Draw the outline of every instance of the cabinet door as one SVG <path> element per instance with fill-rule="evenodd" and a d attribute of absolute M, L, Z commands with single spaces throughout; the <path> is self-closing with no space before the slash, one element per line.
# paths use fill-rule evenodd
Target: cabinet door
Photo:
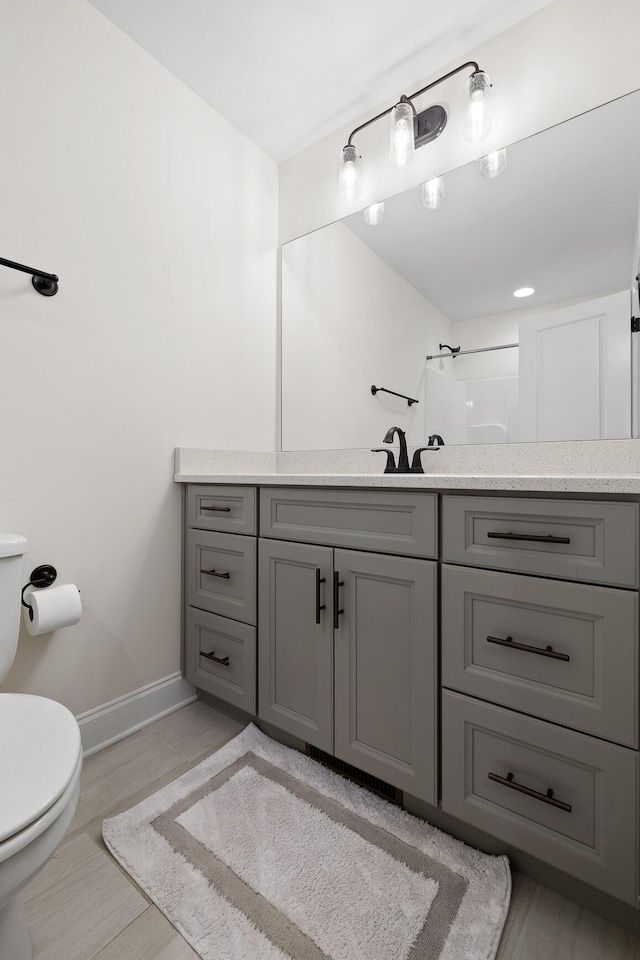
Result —
<path fill-rule="evenodd" d="M 344 760 L 430 803 L 436 803 L 436 566 L 434 562 L 338 550 L 334 555 L 335 589 L 340 583 L 334 612 L 338 624 L 335 635 L 335 755 Z"/>
<path fill-rule="evenodd" d="M 259 717 L 329 753 L 333 753 L 333 635 L 331 615 L 332 559 L 333 552 L 330 548 L 260 539 L 259 544 Z"/>

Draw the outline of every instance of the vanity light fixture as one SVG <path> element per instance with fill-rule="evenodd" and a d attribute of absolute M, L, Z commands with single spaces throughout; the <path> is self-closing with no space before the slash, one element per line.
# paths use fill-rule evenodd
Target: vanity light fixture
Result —
<path fill-rule="evenodd" d="M 422 202 L 425 207 L 429 209 L 437 209 L 442 203 L 444 196 L 444 178 L 440 176 L 431 179 L 423 183 L 421 188 L 422 198 Z"/>
<path fill-rule="evenodd" d="M 516 289 L 513 293 L 513 296 L 519 298 L 529 297 L 535 292 L 535 288 L 529 287 L 524 287 Z"/>
<path fill-rule="evenodd" d="M 384 217 L 384 202 L 379 202 L 373 204 L 366 208 L 363 213 L 365 222 L 369 225 L 376 226 L 381 223 Z"/>
<path fill-rule="evenodd" d="M 348 145 L 343 148 L 342 159 L 342 163 L 340 171 L 340 191 L 345 200 L 351 202 L 357 199 L 360 193 L 360 177 L 358 161 L 359 159 L 355 146 Z"/>
<path fill-rule="evenodd" d="M 437 138 L 445 128 L 447 121 L 447 111 L 440 105 L 433 105 L 418 114 L 413 103 L 415 99 L 434 87 L 462 71 L 471 68 L 472 72 L 467 81 L 467 110 L 464 130 L 466 138 L 474 141 L 485 138 L 491 130 L 489 95 L 491 84 L 488 76 L 473 60 L 458 67 L 408 96 L 403 95 L 396 104 L 355 128 L 351 133 L 342 151 L 339 183 L 342 196 L 349 202 L 356 200 L 360 190 L 359 156 L 353 140 L 356 134 L 383 117 L 391 115 L 390 157 L 400 167 L 406 166 L 413 157 L 415 149 Z"/>
<path fill-rule="evenodd" d="M 491 85 L 488 74 L 478 68 L 469 78 L 466 83 L 467 101 L 464 135 L 469 142 L 477 142 L 486 138 L 491 131 L 490 98 L 490 91 Z"/>
<path fill-rule="evenodd" d="M 400 102 L 393 107 L 391 114 L 390 141 L 389 159 L 400 168 L 407 166 L 413 158 L 415 149 L 415 142 L 414 119 L 417 115 L 415 108 L 408 98 L 402 97 Z"/>
<path fill-rule="evenodd" d="M 488 154 L 480 159 L 480 171 L 482 176 L 489 178 L 494 178 L 501 174 L 507 167 L 507 161 L 506 148 L 502 148 Z"/>

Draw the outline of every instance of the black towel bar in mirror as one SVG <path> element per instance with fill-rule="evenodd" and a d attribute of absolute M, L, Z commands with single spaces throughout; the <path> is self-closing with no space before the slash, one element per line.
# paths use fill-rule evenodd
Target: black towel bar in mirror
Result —
<path fill-rule="evenodd" d="M 407 400 L 408 406 L 410 407 L 414 404 L 418 404 L 419 400 L 411 398 L 407 396 L 388 389 L 383 387 L 377 387 L 373 384 L 371 387 L 371 393 L 375 396 L 379 392 L 384 392 L 401 398 Z"/>

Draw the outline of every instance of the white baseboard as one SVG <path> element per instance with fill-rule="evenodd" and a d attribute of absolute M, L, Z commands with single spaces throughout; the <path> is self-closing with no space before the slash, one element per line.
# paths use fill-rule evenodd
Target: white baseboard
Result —
<path fill-rule="evenodd" d="M 126 737 L 162 717 L 175 711 L 197 699 L 195 687 L 183 678 L 181 674 L 176 673 L 95 708 L 77 716 L 82 738 L 83 754 L 85 758 Z"/>

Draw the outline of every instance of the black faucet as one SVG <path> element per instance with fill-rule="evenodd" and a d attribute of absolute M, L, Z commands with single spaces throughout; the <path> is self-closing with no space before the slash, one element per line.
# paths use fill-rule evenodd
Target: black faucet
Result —
<path fill-rule="evenodd" d="M 394 435 L 398 436 L 400 448 L 396 470 L 401 473 L 409 473 L 409 465 L 406 437 L 406 433 L 401 428 L 394 426 L 388 430 L 382 442 L 389 444 L 393 443 Z"/>
<path fill-rule="evenodd" d="M 391 444 L 396 433 L 398 436 L 400 447 L 398 462 L 396 466 L 393 451 L 380 448 L 373 449 L 372 452 L 382 452 L 386 454 L 387 461 L 384 473 L 395 473 L 404 474 L 415 473 L 424 474 L 420 456 L 423 451 L 437 452 L 444 442 L 440 436 L 436 434 L 429 437 L 428 447 L 419 448 L 414 452 L 411 465 L 409 465 L 407 445 L 405 432 L 400 428 L 396 426 L 389 429 L 382 442 Z M 434 446 L 436 440 L 440 442 Z"/>
<path fill-rule="evenodd" d="M 394 426 L 388 430 L 382 442 L 389 444 L 392 443 L 395 435 L 397 434 L 400 447 L 397 466 L 392 451 L 378 448 L 371 452 L 384 452 L 387 456 L 387 461 L 384 473 L 396 473 L 400 474 L 419 473 L 424 473 L 420 459 L 420 453 L 428 448 L 421 448 L 415 451 L 411 465 L 409 463 L 406 436 L 405 432 L 401 428 Z"/>
<path fill-rule="evenodd" d="M 371 452 L 384 452 L 387 456 L 387 462 L 384 473 L 406 473 L 410 472 L 408 457 L 406 438 L 406 434 L 401 428 L 394 426 L 388 430 L 382 442 L 389 444 L 393 442 L 394 435 L 397 434 L 399 440 L 400 448 L 397 467 L 396 464 L 392 450 L 376 449 Z"/>

